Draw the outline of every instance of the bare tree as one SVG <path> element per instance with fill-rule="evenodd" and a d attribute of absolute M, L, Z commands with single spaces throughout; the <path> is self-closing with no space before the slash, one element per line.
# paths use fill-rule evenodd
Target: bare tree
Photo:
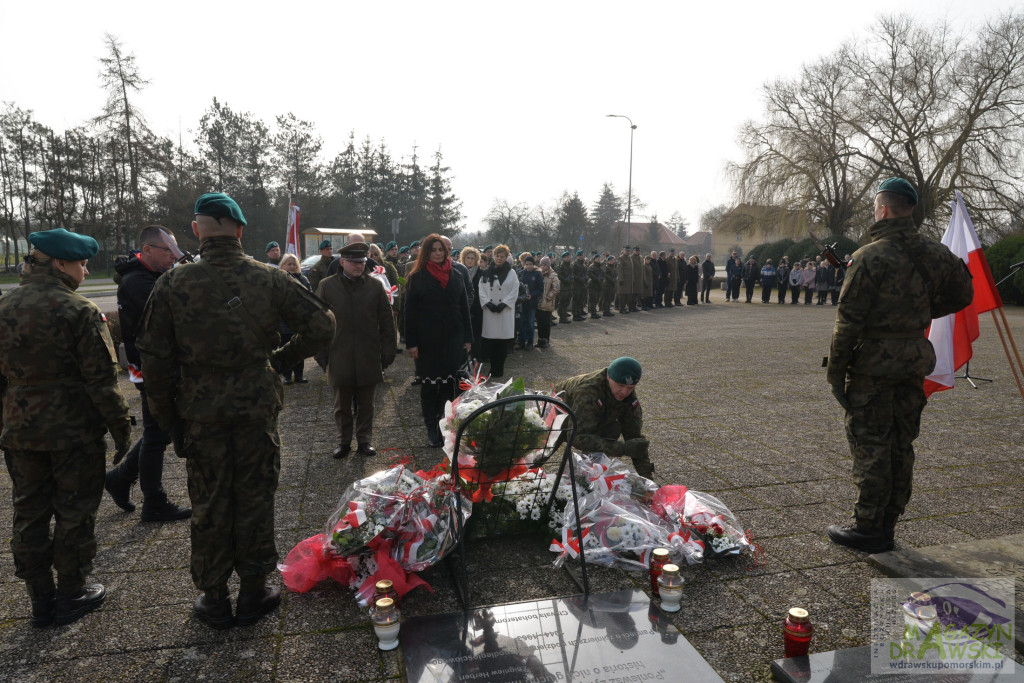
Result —
<path fill-rule="evenodd" d="M 505 200 L 496 200 L 485 219 L 488 226 L 487 237 L 494 242 L 507 244 L 511 249 L 516 250 L 521 246 L 526 246 L 529 238 L 528 234 L 532 217 L 530 209 L 525 203 L 511 204 Z"/>

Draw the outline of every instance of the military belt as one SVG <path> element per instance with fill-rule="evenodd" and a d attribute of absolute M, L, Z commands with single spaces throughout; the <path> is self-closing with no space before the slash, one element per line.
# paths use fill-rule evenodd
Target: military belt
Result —
<path fill-rule="evenodd" d="M 925 337 L 924 330 L 907 332 L 870 332 L 861 334 L 859 338 L 866 340 L 889 339 L 917 339 Z"/>
<path fill-rule="evenodd" d="M 81 378 L 41 378 L 37 379 L 9 378 L 7 380 L 9 386 L 25 386 L 72 385 L 81 383 Z"/>
<path fill-rule="evenodd" d="M 192 378 L 206 375 L 225 374 L 231 374 L 257 367 L 272 368 L 267 359 L 249 364 L 240 366 L 189 365 L 182 366 L 181 372 L 183 377 Z"/>

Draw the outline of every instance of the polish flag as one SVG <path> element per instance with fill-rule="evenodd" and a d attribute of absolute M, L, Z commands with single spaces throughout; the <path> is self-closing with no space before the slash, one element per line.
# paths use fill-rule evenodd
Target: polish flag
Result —
<path fill-rule="evenodd" d="M 953 388 L 955 372 L 972 358 L 972 342 L 979 337 L 978 315 L 1003 306 L 972 222 L 968 215 L 960 192 L 956 190 L 956 198 L 953 203 L 950 223 L 941 242 L 966 262 L 973 278 L 974 297 L 972 303 L 959 312 L 932 321 L 928 336 L 935 350 L 937 360 L 934 372 L 925 379 L 924 388 L 927 397 L 934 392 Z"/>
<path fill-rule="evenodd" d="M 299 207 L 290 202 L 289 205 L 286 247 L 286 253 L 295 255 L 301 260 L 301 255 L 299 247 L 300 242 L 299 229 Z"/>

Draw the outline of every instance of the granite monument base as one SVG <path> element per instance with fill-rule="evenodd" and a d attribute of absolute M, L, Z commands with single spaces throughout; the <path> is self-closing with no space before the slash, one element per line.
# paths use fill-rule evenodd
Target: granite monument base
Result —
<path fill-rule="evenodd" d="M 723 680 L 678 631 L 663 611 L 641 590 L 627 590 L 611 593 L 574 596 L 480 608 L 456 614 L 415 617 L 402 624 L 401 637 L 402 649 L 408 683 L 432 683 L 526 681 L 544 682 L 611 683 L 642 681 L 670 681 L 716 682 Z"/>

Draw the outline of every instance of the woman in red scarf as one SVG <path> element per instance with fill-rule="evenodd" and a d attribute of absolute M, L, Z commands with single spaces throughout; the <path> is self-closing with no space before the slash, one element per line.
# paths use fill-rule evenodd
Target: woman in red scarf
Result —
<path fill-rule="evenodd" d="M 446 402 L 453 399 L 458 381 L 458 371 L 465 361 L 472 344 L 473 335 L 469 312 L 469 302 L 463 278 L 453 273 L 448 248 L 438 234 L 431 234 L 422 241 L 420 252 L 406 282 L 405 322 L 406 342 L 409 355 L 415 362 L 416 375 L 421 383 L 421 403 L 428 436 L 428 444 L 432 447 L 441 447 L 439 423 Z"/>

